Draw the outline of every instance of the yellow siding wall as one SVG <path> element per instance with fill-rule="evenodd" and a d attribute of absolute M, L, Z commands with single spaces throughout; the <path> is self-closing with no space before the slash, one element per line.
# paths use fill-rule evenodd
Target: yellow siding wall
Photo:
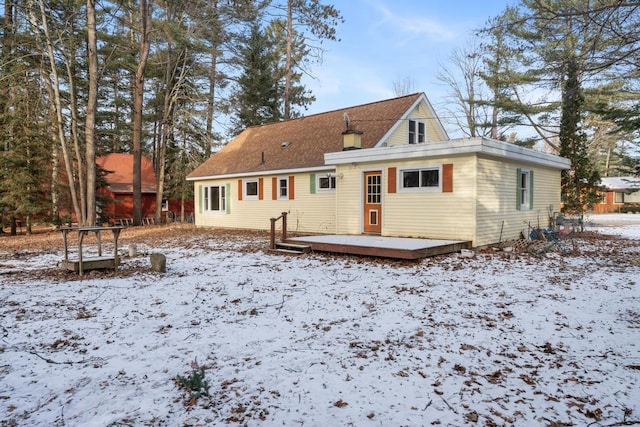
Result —
<path fill-rule="evenodd" d="M 409 118 L 414 119 L 423 119 L 426 125 L 426 143 L 440 141 L 446 139 L 445 135 L 441 134 L 437 125 L 437 119 L 427 114 L 426 106 L 421 104 L 419 109 L 416 108 L 410 113 Z M 391 146 L 408 145 L 408 120 L 403 120 L 386 141 L 386 146 Z"/>
<path fill-rule="evenodd" d="M 263 194 L 263 200 L 238 200 L 238 179 L 195 181 L 195 222 L 197 226 L 231 228 L 258 229 L 270 230 L 270 218 L 280 216 L 283 211 L 288 213 L 288 228 L 289 232 L 312 233 L 335 233 L 335 193 L 329 192 L 321 192 L 311 193 L 310 174 L 294 174 L 294 200 L 272 200 L 272 175 L 263 176 L 264 189 Z M 220 185 L 230 184 L 230 193 L 227 197 L 227 203 L 230 203 L 230 213 L 204 212 L 200 209 L 201 204 L 199 186 Z M 281 222 L 277 222 L 279 230 Z"/>
<path fill-rule="evenodd" d="M 337 224 L 336 229 L 337 234 L 358 234 L 362 233 L 361 213 L 362 207 L 361 193 L 362 179 L 362 169 L 358 166 L 342 165 L 337 168 L 336 173 L 343 178 L 338 178 L 336 186 L 336 206 Z"/>
<path fill-rule="evenodd" d="M 475 170 L 474 156 L 457 158 L 436 158 L 408 161 L 371 163 L 361 166 L 340 166 L 337 173 L 343 173 L 344 177 L 340 182 L 337 201 L 338 207 L 337 215 L 338 233 L 351 234 L 358 234 L 362 232 L 362 176 L 365 171 L 383 170 L 383 197 L 382 236 L 418 237 L 439 239 L 472 240 L 474 236 L 475 194 L 474 174 Z M 399 168 L 443 164 L 453 163 L 453 193 L 431 192 L 407 193 L 400 192 L 388 193 L 388 167 Z"/>
<path fill-rule="evenodd" d="M 277 217 L 284 211 L 288 212 L 288 228 L 290 232 L 333 234 L 359 234 L 363 232 L 362 218 L 363 200 L 363 172 L 377 170 L 382 171 L 383 197 L 382 236 L 415 237 L 439 239 L 470 240 L 475 247 L 498 243 L 502 233 L 502 241 L 518 238 L 521 232 L 528 233 L 528 225 L 548 227 L 549 205 L 554 213 L 560 209 L 560 171 L 552 169 L 481 157 L 471 154 L 466 156 L 339 165 L 337 169 L 336 191 L 311 193 L 310 174 L 295 174 L 294 200 L 272 200 L 272 175 L 263 176 L 264 200 L 238 200 L 238 179 L 201 181 L 195 182 L 196 225 L 227 228 L 270 229 L 270 218 Z M 395 167 L 397 171 L 406 167 L 427 166 L 453 164 L 453 193 L 427 192 L 407 193 L 399 190 L 394 193 L 388 193 L 388 167 Z M 231 184 L 227 200 L 230 205 L 230 214 L 201 212 L 200 186 Z M 534 197 L 532 209 L 524 211 L 516 209 L 517 168 L 527 168 L 534 172 Z"/>
<path fill-rule="evenodd" d="M 519 238 L 521 232 L 528 235 L 528 226 L 547 228 L 548 224 L 549 206 L 552 206 L 552 211 L 559 211 L 560 205 L 560 170 L 494 160 L 486 158 L 478 158 L 478 180 L 477 215 L 478 227 L 474 245 L 479 246 L 498 243 L 502 229 L 502 241 Z M 533 196 L 533 205 L 531 210 L 518 210 L 516 202 L 517 190 L 517 168 L 525 168 L 534 171 Z"/>

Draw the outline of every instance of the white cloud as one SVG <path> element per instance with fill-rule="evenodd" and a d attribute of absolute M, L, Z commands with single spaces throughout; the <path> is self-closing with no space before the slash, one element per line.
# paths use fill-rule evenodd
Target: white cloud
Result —
<path fill-rule="evenodd" d="M 458 25 L 454 25 L 451 23 L 438 21 L 425 15 L 426 11 L 421 11 L 417 14 L 405 14 L 401 12 L 397 12 L 379 0 L 367 0 L 370 5 L 379 11 L 381 18 L 376 27 L 387 27 L 391 26 L 398 34 L 405 34 L 409 35 L 411 39 L 418 37 L 425 37 L 432 40 L 441 41 L 451 41 L 459 39 L 461 35 L 457 29 Z M 417 10 L 413 8 L 413 13 Z"/>

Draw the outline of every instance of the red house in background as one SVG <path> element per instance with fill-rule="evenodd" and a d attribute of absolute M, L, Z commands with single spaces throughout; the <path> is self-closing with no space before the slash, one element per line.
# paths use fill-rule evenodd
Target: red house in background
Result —
<path fill-rule="evenodd" d="M 107 187 L 102 187 L 98 190 L 100 197 L 107 200 L 101 203 L 101 217 L 105 220 L 114 221 L 133 218 L 133 154 L 112 153 L 96 158 L 96 164 L 105 171 L 104 179 Z M 155 173 L 151 159 L 143 156 L 141 162 L 142 218 L 152 218 L 155 212 L 157 187 Z"/>

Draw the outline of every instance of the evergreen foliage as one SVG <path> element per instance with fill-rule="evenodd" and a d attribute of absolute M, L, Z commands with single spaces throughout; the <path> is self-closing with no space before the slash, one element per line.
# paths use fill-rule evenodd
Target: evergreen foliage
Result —
<path fill-rule="evenodd" d="M 496 115 L 509 124 L 532 129 L 548 149 L 571 160 L 571 170 L 564 172 L 562 198 L 566 210 L 580 212 L 597 201 L 598 169 L 606 176 L 621 173 L 629 155 L 637 150 L 640 138 L 634 127 L 633 112 L 640 99 L 640 73 L 636 64 L 640 53 L 640 4 L 613 0 L 521 0 L 493 19 L 479 32 L 484 38 L 485 69 L 482 76 L 493 95 L 492 103 L 500 112 Z"/>
<path fill-rule="evenodd" d="M 142 0 L 112 1 L 73 0 L 65 2 L 40 0 L 14 0 L 0 4 L 0 126 L 22 132 L 12 121 L 24 120 L 18 89 L 27 87 L 24 80 L 28 69 L 31 123 L 38 124 L 38 136 L 5 132 L 0 139 L 5 167 L 25 167 L 18 157 L 24 156 L 24 141 L 38 145 L 39 178 L 48 194 L 35 198 L 44 208 L 18 208 L 23 203 L 16 194 L 3 188 L 4 218 L 38 211 L 40 221 L 47 212 L 67 219 L 75 212 L 74 219 L 85 215 L 95 196 L 90 196 L 90 166 L 87 162 L 87 143 L 94 146 L 96 157 L 113 152 L 138 153 L 153 158 L 158 178 L 158 200 L 168 196 L 184 200 L 192 196 L 193 188 L 183 178 L 242 126 L 282 119 L 285 79 L 292 83 L 290 97 L 293 106 L 307 105 L 315 99 L 301 83 L 302 68 L 312 56 L 317 57 L 316 41 L 334 40 L 337 10 L 318 1 L 218 0 L 178 0 L 167 2 L 144 0 L 148 7 L 141 9 Z M 99 82 L 94 123 L 91 109 L 89 17 L 95 4 Z M 264 43 L 267 62 L 246 66 L 239 48 L 254 24 L 257 30 L 253 42 Z M 293 7 L 296 33 L 288 30 L 270 34 L 265 31 L 289 4 Z M 148 63 L 140 69 L 142 10 L 151 12 L 151 31 L 146 33 L 150 43 Z M 266 85 L 266 91 L 253 96 L 237 97 L 240 78 L 247 85 Z M 140 100 L 140 90 L 142 97 L 137 129 L 134 135 L 134 104 Z M 240 109 L 247 118 L 246 124 L 229 120 Z M 287 50 L 283 48 L 290 40 L 293 44 L 292 62 L 287 61 Z M 284 64 L 293 64 L 294 72 L 286 74 Z M 248 105 L 256 106 L 257 116 L 251 116 Z M 31 165 L 35 160 L 34 146 L 30 144 Z M 265 71 L 260 79 L 255 78 L 260 74 L 253 66 Z M 241 109 L 237 103 L 240 99 L 247 104 Z M 28 188 L 16 181 L 15 187 Z"/>
<path fill-rule="evenodd" d="M 274 51 L 273 45 L 268 39 L 258 23 L 254 23 L 251 27 L 249 37 L 240 49 L 239 63 L 243 70 L 238 80 L 235 101 L 234 134 L 238 134 L 247 127 L 278 121 L 283 117 L 280 111 L 279 86 L 277 75 L 277 58 Z"/>
<path fill-rule="evenodd" d="M 584 99 L 578 77 L 577 59 L 571 56 L 567 61 L 567 77 L 563 87 L 562 114 L 560 129 L 560 142 L 559 155 L 566 158 L 571 159 L 571 169 L 562 172 L 562 199 L 564 212 L 579 214 L 583 213 L 585 207 L 592 207 L 598 200 L 600 190 L 599 185 L 600 178 L 588 155 L 586 135 L 581 128 Z"/>

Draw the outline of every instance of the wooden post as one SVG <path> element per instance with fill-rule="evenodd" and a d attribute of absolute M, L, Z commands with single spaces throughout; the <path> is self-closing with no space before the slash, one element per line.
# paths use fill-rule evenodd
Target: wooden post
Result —
<path fill-rule="evenodd" d="M 119 228 L 113 228 L 112 231 L 114 239 L 114 267 L 116 272 L 119 264 L 118 249 L 118 240 L 121 229 Z"/>
<path fill-rule="evenodd" d="M 275 248 L 275 224 L 277 220 L 276 218 L 271 218 L 270 221 L 271 221 L 270 238 L 270 249 L 274 250 Z"/>
<path fill-rule="evenodd" d="M 283 222 L 282 229 L 282 240 L 285 241 L 287 240 L 287 212 L 282 212 L 282 218 Z"/>

